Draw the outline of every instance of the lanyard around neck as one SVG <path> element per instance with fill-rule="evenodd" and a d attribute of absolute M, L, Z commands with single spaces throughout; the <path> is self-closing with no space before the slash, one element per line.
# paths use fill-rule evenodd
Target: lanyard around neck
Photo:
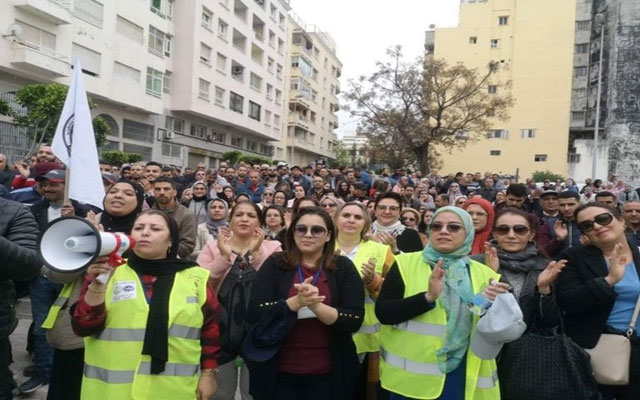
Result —
<path fill-rule="evenodd" d="M 313 279 L 311 283 L 314 287 L 315 286 L 322 272 L 322 266 L 320 266 L 318 270 L 314 275 Z M 300 283 L 304 283 L 304 277 L 301 266 L 299 265 L 296 267 Z"/>

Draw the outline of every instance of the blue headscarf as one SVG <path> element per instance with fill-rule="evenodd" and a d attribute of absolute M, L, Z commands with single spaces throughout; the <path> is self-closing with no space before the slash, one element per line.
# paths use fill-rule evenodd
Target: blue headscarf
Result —
<path fill-rule="evenodd" d="M 433 267 L 440 259 L 444 260 L 442 268 L 445 273 L 442 293 L 438 300 L 445 310 L 447 317 L 443 347 L 437 351 L 438 362 L 440 370 L 444 373 L 448 373 L 456 369 L 462 360 L 468 348 L 472 326 L 473 315 L 468 307 L 474 295 L 470 277 L 467 268 L 469 261 L 468 255 L 471 250 L 475 232 L 472 219 L 468 213 L 462 208 L 448 206 L 437 209 L 431 220 L 432 224 L 438 215 L 444 212 L 450 212 L 455 214 L 460 218 L 465 230 L 465 240 L 461 247 L 449 253 L 442 253 L 437 250 L 429 242 L 423 251 L 423 260 Z M 431 226 L 428 226 L 428 236 L 431 237 Z"/>

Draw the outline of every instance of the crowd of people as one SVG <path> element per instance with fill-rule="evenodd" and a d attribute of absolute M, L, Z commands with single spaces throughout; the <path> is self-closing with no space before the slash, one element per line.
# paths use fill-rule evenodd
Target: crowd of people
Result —
<path fill-rule="evenodd" d="M 0 153 L 0 252 L 3 267 L 0 277 L 0 400 L 31 393 L 48 383 L 48 399 L 235 399 L 238 392 L 242 399 L 525 399 L 535 386 L 545 386 L 539 370 L 526 367 L 532 361 L 517 351 L 533 333 L 566 334 L 581 351 L 600 347 L 605 335 L 629 338 L 628 379 L 611 384 L 590 372 L 579 376 L 576 399 L 640 399 L 640 340 L 636 331 L 640 289 L 640 190 L 612 177 L 607 182 L 587 180 L 581 187 L 572 180 L 519 183 L 492 173 L 438 175 L 439 171 L 382 170 L 375 174 L 364 167 L 295 166 L 220 162 L 219 168 L 179 168 L 151 162 L 119 166 L 99 161 L 106 194 L 101 208 L 65 201 L 65 172 L 48 145 L 42 146 L 29 162 L 18 161 L 11 167 Z M 71 274 L 45 268 L 38 254 L 37 241 L 52 220 L 70 216 L 86 218 L 101 231 L 128 233 L 137 245 L 125 253 L 126 264 L 114 268 L 101 256 L 87 270 Z M 27 349 L 34 363 L 20 372 L 26 377 L 17 385 L 12 374 L 10 334 L 16 328 L 15 301 L 28 295 L 33 319 Z M 516 380 L 514 364 L 529 377 Z M 542 354 L 555 348 L 542 346 L 532 352 Z M 98 276 L 111 274 L 107 283 Z M 507 340 L 500 328 L 512 333 Z"/>

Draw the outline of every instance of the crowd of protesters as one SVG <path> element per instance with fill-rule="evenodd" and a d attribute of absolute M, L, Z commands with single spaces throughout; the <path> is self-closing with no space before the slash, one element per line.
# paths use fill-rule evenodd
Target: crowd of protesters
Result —
<path fill-rule="evenodd" d="M 141 398 L 234 399 L 238 392 L 242 399 L 509 399 L 530 388 L 514 377 L 514 361 L 526 372 L 529 359 L 516 353 L 525 335 L 544 330 L 561 331 L 583 349 L 593 349 L 604 335 L 628 335 L 631 345 L 627 382 L 605 385 L 587 372 L 580 379 L 581 399 L 640 399 L 640 338 L 630 326 L 640 291 L 640 190 L 614 177 L 577 184 L 573 180 L 520 183 L 490 172 L 442 175 L 437 171 L 382 170 L 375 174 L 364 167 L 295 166 L 220 162 L 219 168 L 208 168 L 202 163 L 184 170 L 152 161 L 119 166 L 99 161 L 106 193 L 102 209 L 64 200 L 65 172 L 48 145 L 42 146 L 30 160 L 11 164 L 0 153 L 0 252 L 3 266 L 0 281 L 0 400 L 31 393 L 48 383 L 48 399 L 136 399 Z M 125 254 L 128 263 L 114 269 L 102 258 L 78 274 L 61 274 L 41 266 L 36 242 L 51 221 L 67 216 L 85 217 L 100 230 L 130 234 L 137 246 Z M 9 336 L 16 326 L 14 306 L 17 297 L 29 296 L 33 321 L 27 347 L 34 363 L 21 372 L 26 378 L 17 386 L 10 369 L 11 351 Z M 492 308 L 504 307 L 524 327 L 507 341 L 483 332 Z M 546 386 L 531 369 L 529 380 L 535 385 Z M 97 278 L 106 272 L 112 275 L 106 284 Z"/>

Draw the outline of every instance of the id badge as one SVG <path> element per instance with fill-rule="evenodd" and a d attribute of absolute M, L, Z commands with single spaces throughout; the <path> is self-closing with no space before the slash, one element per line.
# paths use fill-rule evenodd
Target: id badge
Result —
<path fill-rule="evenodd" d="M 316 318 L 316 315 L 306 306 L 301 308 L 300 308 L 297 313 L 297 319 L 301 319 Z"/>

